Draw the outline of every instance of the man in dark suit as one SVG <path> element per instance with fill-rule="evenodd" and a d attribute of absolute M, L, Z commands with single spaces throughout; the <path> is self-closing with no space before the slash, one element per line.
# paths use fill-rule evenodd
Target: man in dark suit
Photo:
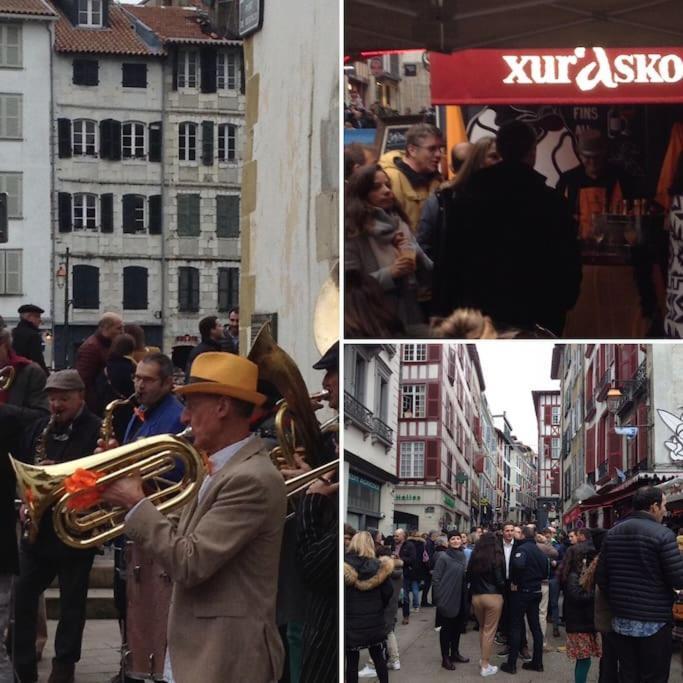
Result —
<path fill-rule="evenodd" d="M 20 319 L 18 324 L 12 331 L 12 345 L 16 353 L 33 361 L 39 365 L 47 375 L 49 371 L 46 366 L 44 358 L 42 337 L 40 333 L 41 316 L 44 311 L 42 308 L 33 304 L 25 304 L 18 308 Z"/>
<path fill-rule="evenodd" d="M 196 448 L 209 454 L 210 468 L 196 499 L 183 508 L 177 527 L 144 496 L 141 478 L 133 476 L 115 482 L 103 492 L 104 500 L 129 509 L 124 532 L 140 545 L 145 554 L 156 558 L 174 583 L 168 626 L 168 643 L 164 678 L 179 683 L 223 683 L 227 680 L 246 680 L 256 683 L 268 683 L 280 677 L 285 653 L 274 619 L 279 558 L 286 506 L 284 479 L 270 461 L 264 442 L 250 432 L 250 419 L 255 405 L 261 405 L 266 397 L 257 391 L 258 369 L 251 361 L 233 354 L 207 352 L 197 357 L 191 367 L 189 383 L 175 391 L 186 399 L 182 422 L 192 427 Z"/>

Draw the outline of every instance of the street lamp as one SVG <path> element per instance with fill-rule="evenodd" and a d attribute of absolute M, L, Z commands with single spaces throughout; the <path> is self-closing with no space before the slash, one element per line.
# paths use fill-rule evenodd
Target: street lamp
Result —
<path fill-rule="evenodd" d="M 608 392 L 606 397 L 607 409 L 610 414 L 616 415 L 623 399 L 623 395 L 621 391 L 616 387 L 612 387 Z"/>
<path fill-rule="evenodd" d="M 64 262 L 60 263 L 58 268 L 55 274 L 57 287 L 64 290 L 64 351 L 63 355 L 64 361 L 63 368 L 69 367 L 69 352 L 70 340 L 69 317 L 69 306 L 73 303 L 69 298 L 69 266 L 70 250 L 67 246 L 65 253 L 65 258 Z"/>

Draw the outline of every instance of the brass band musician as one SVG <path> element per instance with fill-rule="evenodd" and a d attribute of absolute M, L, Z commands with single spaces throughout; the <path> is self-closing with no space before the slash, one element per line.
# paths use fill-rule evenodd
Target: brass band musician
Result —
<path fill-rule="evenodd" d="M 58 576 L 60 589 L 60 615 L 55 638 L 55 651 L 49 683 L 71 683 L 74 679 L 75 664 L 80 660 L 82 635 L 85 623 L 88 582 L 95 551 L 74 549 L 64 544 L 54 532 L 51 513 L 42 517 L 35 542 L 23 541 L 20 552 L 20 574 L 16 585 L 14 643 L 14 665 L 21 683 L 32 683 L 37 680 L 36 655 L 36 620 L 39 596 Z M 38 420 L 26 436 L 24 452 L 36 454 L 37 464 L 45 465 L 69 461 L 92 454 L 96 448 L 101 422 L 85 405 L 85 385 L 76 370 L 63 370 L 50 375 L 45 386 L 48 396 L 50 415 Z"/>

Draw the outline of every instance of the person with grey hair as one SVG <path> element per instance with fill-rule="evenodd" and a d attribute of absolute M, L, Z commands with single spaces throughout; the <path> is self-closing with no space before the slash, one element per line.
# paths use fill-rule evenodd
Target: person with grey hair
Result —
<path fill-rule="evenodd" d="M 415 233 L 423 206 L 428 197 L 438 188 L 442 180 L 440 168 L 443 151 L 443 137 L 441 131 L 433 125 L 425 123 L 419 123 L 410 127 L 406 134 L 405 152 L 401 153 L 394 150 L 386 153 L 378 160 L 390 180 L 392 190 L 401 209 L 409 219 L 409 227 Z"/>
<path fill-rule="evenodd" d="M 21 449 L 21 437 L 37 419 L 47 414 L 48 406 L 45 390 L 46 376 L 38 365 L 15 353 L 11 344 L 11 332 L 3 327 L 0 331 L 0 368 L 12 368 L 7 373 L 14 373 L 11 384 L 4 392 L 5 402 L 0 405 L 0 634 L 4 634 L 9 621 L 10 599 L 14 577 L 19 571 L 16 525 L 17 520 L 14 504 L 16 484 L 14 472 L 9 459 L 9 454 L 18 455 Z M 11 665 L 7 656 L 3 639 L 0 643 L 0 681 L 13 680 Z"/>
<path fill-rule="evenodd" d="M 95 380 L 97 376 L 104 368 L 109 355 L 112 342 L 114 338 L 123 333 L 123 320 L 118 314 L 109 312 L 103 314 L 99 321 L 97 330 L 82 343 L 77 352 L 75 366 L 85 385 L 85 400 L 88 407 L 93 413 L 98 414 L 98 398 Z"/>

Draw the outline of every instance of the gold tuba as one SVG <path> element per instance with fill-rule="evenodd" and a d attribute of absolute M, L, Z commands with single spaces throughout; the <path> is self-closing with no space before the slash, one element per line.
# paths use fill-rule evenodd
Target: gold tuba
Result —
<path fill-rule="evenodd" d="M 65 544 L 78 549 L 92 548 L 114 538 L 123 532 L 126 510 L 100 502 L 84 510 L 71 510 L 68 503 L 77 495 L 66 492 L 64 481 L 78 469 L 92 470 L 104 473 L 96 485 L 107 485 L 138 470 L 145 483 L 155 489 L 147 497 L 162 512 L 172 510 L 184 504 L 198 492 L 204 475 L 204 463 L 202 457 L 187 439 L 191 433 L 188 429 L 179 434 L 154 436 L 112 449 L 64 463 L 46 466 L 28 465 L 9 456 L 16 475 L 18 493 L 28 510 L 28 540 L 35 540 L 43 514 L 52 506 L 53 523 L 57 535 Z M 176 460 L 182 461 L 184 468 L 183 478 L 177 483 L 162 476 L 176 467 Z"/>
<path fill-rule="evenodd" d="M 15 367 L 8 365 L 0 370 L 0 391 L 6 391 L 10 389 L 14 380 L 16 373 Z"/>

